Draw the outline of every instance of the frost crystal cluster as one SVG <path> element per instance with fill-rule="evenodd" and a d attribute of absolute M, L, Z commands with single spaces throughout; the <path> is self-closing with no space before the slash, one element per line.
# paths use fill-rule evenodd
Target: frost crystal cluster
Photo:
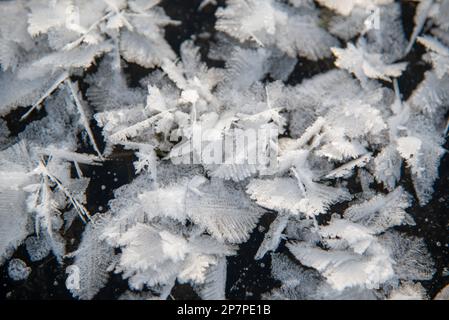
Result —
<path fill-rule="evenodd" d="M 14 253 L 23 244 L 31 264 L 52 254 L 65 274 L 65 286 L 76 299 L 92 299 L 107 285 L 112 273 L 118 274 L 129 286 L 122 299 L 168 299 L 177 284 L 188 284 L 202 299 L 225 299 L 232 284 L 227 279 L 228 261 L 246 253 L 241 248 L 256 231 L 265 233 L 251 260 L 261 260 L 270 265 L 271 276 L 278 284 L 261 295 L 268 299 L 424 299 L 430 297 L 419 281 L 431 280 L 436 270 L 424 240 L 410 233 L 416 223 L 409 207 L 426 205 L 432 198 L 447 128 L 446 116 L 449 104 L 449 0 L 421 0 L 416 6 L 413 33 L 407 38 L 403 28 L 401 4 L 392 0 L 237 0 L 192 2 L 194 10 L 211 12 L 215 20 L 210 30 L 190 36 L 176 47 L 167 38 L 166 30 L 184 29 L 183 22 L 168 16 L 163 9 L 171 6 L 171 0 L 17 0 L 0 2 L 0 264 L 7 266 L 11 280 L 22 281 L 35 272 Z M 124 154 L 132 154 L 132 180 L 115 189 L 107 208 L 98 209 L 89 190 L 96 188 L 89 173 L 99 170 Z M 417 58 L 427 67 L 422 79 L 407 96 L 400 91 L 410 60 L 417 47 L 426 52 Z M 320 72 L 292 80 L 307 64 L 328 66 Z M 268 228 L 258 228 L 264 218 L 272 221 Z M 136 77 L 132 69 L 144 74 Z"/>

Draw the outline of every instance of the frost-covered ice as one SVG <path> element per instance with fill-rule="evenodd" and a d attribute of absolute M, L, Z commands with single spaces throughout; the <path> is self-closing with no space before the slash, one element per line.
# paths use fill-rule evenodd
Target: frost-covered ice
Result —
<path fill-rule="evenodd" d="M 431 299 L 421 281 L 431 280 L 436 270 L 424 239 L 399 231 L 398 227 L 416 228 L 411 206 L 423 206 L 431 202 L 448 127 L 449 87 L 449 44 L 447 16 L 449 0 L 422 1 L 417 4 L 414 30 L 408 39 L 402 27 L 401 5 L 391 0 L 288 0 L 228 0 L 217 8 L 215 1 L 197 2 L 198 10 L 215 10 L 216 21 L 213 29 L 184 40 L 175 51 L 166 39 L 165 27 L 182 28 L 181 22 L 168 16 L 162 7 L 171 5 L 159 0 L 70 0 L 48 1 L 0 1 L 0 117 L 0 242 L 0 263 L 8 266 L 8 275 L 14 280 L 26 280 L 31 270 L 24 261 L 10 258 L 23 242 L 31 262 L 40 261 L 51 253 L 66 272 L 66 287 L 76 299 L 93 299 L 108 283 L 111 272 L 119 273 L 131 290 L 121 293 L 120 299 L 168 299 L 176 283 L 189 284 L 202 299 L 225 299 L 227 287 L 244 289 L 248 298 L 259 296 L 250 283 L 227 283 L 228 262 L 256 231 L 265 236 L 253 258 L 281 284 L 261 295 L 268 299 Z M 104 194 L 113 187 L 99 179 L 102 170 L 127 152 L 132 153 L 133 181 L 114 190 L 114 199 L 100 206 L 92 195 Z M 411 63 L 408 54 L 420 45 L 426 53 L 416 59 L 427 67 L 422 80 L 410 94 L 403 95 L 403 82 Z M 293 84 L 291 78 L 306 62 L 333 61 L 334 67 Z M 146 75 L 131 85 L 128 72 L 137 64 Z M 79 242 L 71 238 L 76 219 L 83 220 L 83 232 Z M 115 169 L 104 169 L 115 184 L 120 181 Z M 263 216 L 273 216 L 273 221 L 267 229 L 260 224 Z M 67 252 L 76 242 L 77 250 Z M 98 208 L 99 212 L 89 212 L 88 208 Z M 247 267 L 242 274 L 252 273 Z"/>
<path fill-rule="evenodd" d="M 28 267 L 25 262 L 19 259 L 12 259 L 9 261 L 8 268 L 8 275 L 12 280 L 17 281 L 24 280 L 28 278 L 28 277 L 31 272 L 31 268 Z"/>

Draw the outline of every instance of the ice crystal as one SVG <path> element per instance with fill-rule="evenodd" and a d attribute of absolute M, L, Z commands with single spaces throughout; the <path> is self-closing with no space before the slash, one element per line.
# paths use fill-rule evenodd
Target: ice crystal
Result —
<path fill-rule="evenodd" d="M 12 280 L 17 281 L 23 280 L 27 279 L 29 275 L 31 272 L 31 268 L 27 267 L 27 266 L 24 261 L 23 261 L 19 259 L 13 259 L 9 261 L 8 268 L 8 275 Z"/>

